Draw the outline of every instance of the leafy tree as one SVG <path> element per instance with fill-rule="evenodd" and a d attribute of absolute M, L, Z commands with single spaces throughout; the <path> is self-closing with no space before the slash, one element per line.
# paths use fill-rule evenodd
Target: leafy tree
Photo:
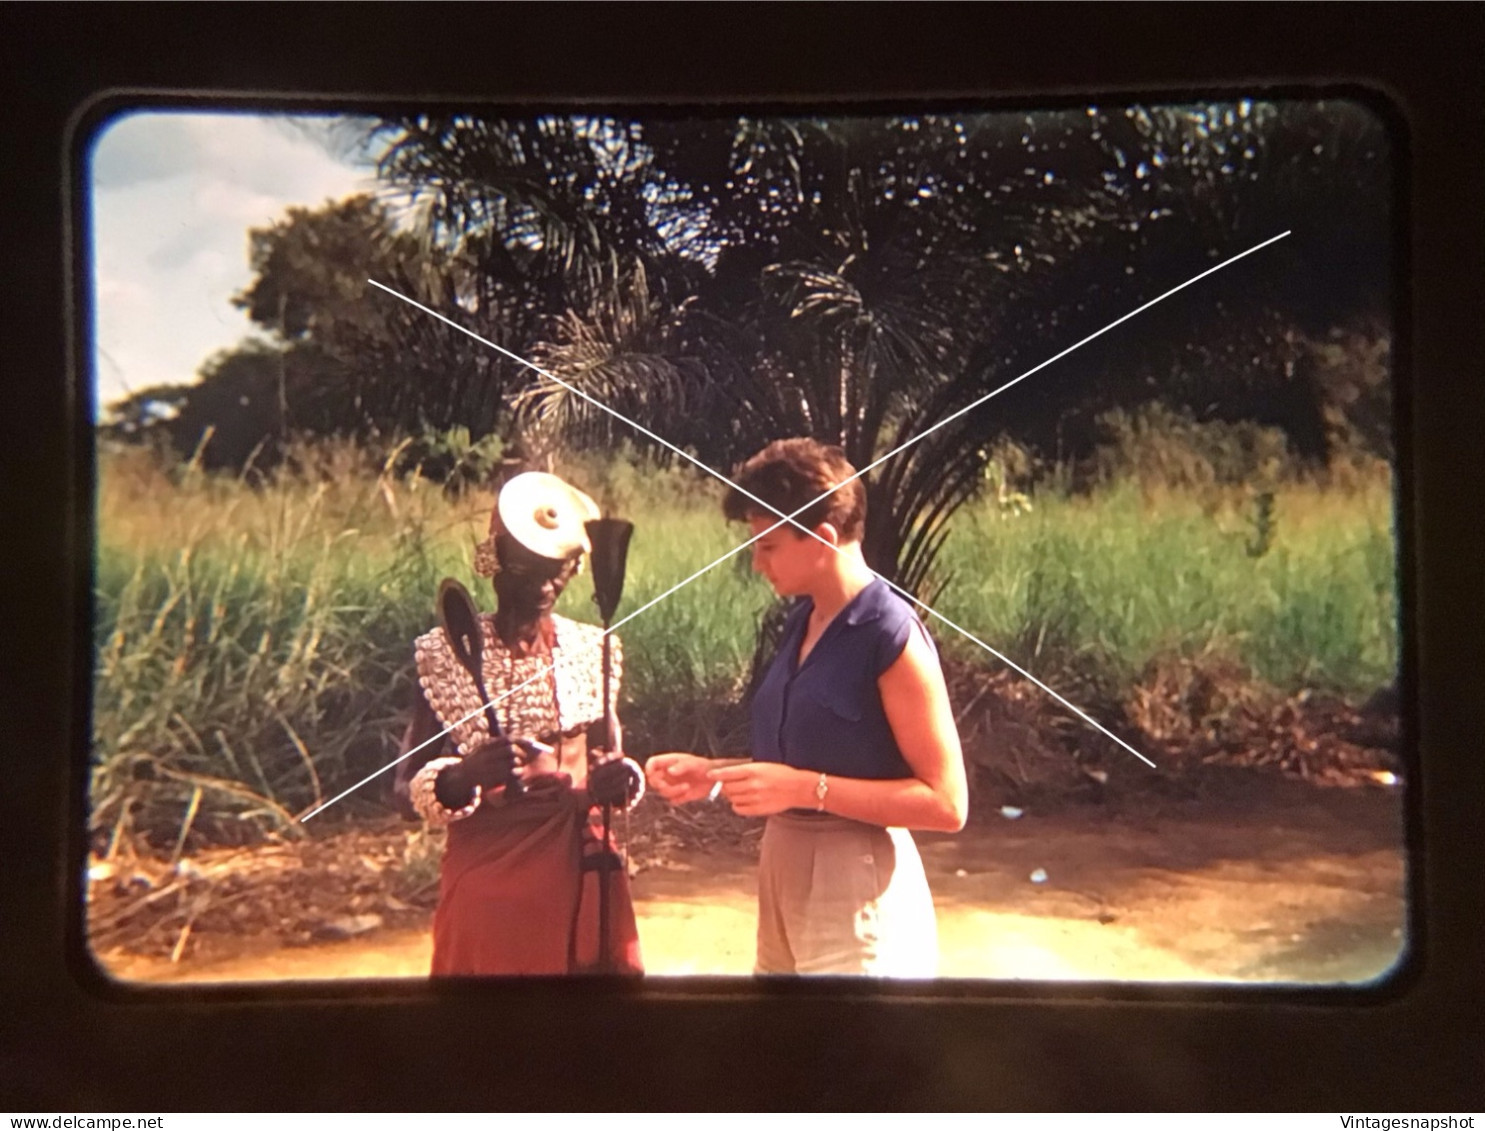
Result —
<path fill-rule="evenodd" d="M 1304 455 L 1323 459 L 1327 442 L 1322 390 L 1314 380 L 1305 335 L 1357 314 L 1374 316 L 1386 301 L 1386 254 L 1366 239 L 1384 228 L 1386 140 L 1373 118 L 1357 108 L 1240 105 L 888 120 L 647 123 L 643 136 L 693 207 L 693 222 L 673 251 L 711 260 L 711 269 L 681 301 L 648 292 L 641 271 L 591 292 L 588 307 L 567 313 L 537 350 L 544 366 L 600 400 L 648 422 L 712 462 L 726 463 L 780 434 L 810 434 L 839 443 L 861 467 L 1171 286 L 1287 228 L 1296 235 L 1166 303 L 1032 380 L 1007 389 L 887 463 L 869 481 L 872 565 L 911 589 L 924 589 L 951 515 L 982 484 L 990 441 L 1007 434 L 1054 457 L 1091 457 L 1105 412 L 1160 396 L 1201 416 L 1279 423 Z M 522 399 L 566 435 L 593 441 L 623 430 L 569 390 L 547 383 Z"/>
<path fill-rule="evenodd" d="M 499 421 L 501 396 L 512 375 L 512 365 L 495 352 L 371 285 L 372 279 L 494 340 L 500 340 L 499 310 L 478 302 L 478 279 L 457 255 L 430 249 L 413 236 L 394 227 L 384 206 L 364 194 L 316 211 L 290 209 L 283 221 L 252 233 L 253 284 L 234 300 L 254 322 L 289 346 L 313 349 L 340 378 L 323 392 L 338 405 L 329 418 L 301 420 L 312 431 L 356 434 L 405 432 L 427 427 L 444 430 L 461 424 L 480 436 L 492 431 Z"/>
<path fill-rule="evenodd" d="M 152 390 L 125 406 L 116 427 L 137 432 L 167 426 L 186 449 L 209 423 L 225 463 L 296 431 L 364 436 L 468 430 L 469 445 L 515 424 L 537 441 L 610 445 L 631 432 L 579 396 L 365 283 L 374 277 L 724 468 L 776 436 L 806 434 L 841 444 L 858 467 L 941 425 L 868 477 L 871 564 L 906 587 L 928 595 L 950 516 L 983 485 L 991 448 L 1006 437 L 1051 460 L 1090 460 L 1106 414 L 1158 398 L 1196 420 L 1250 420 L 1282 427 L 1299 454 L 1322 461 L 1337 438 L 1375 445 L 1386 431 L 1385 384 L 1361 354 L 1385 336 L 1388 253 L 1375 239 L 1388 217 L 1387 138 L 1376 119 L 1354 104 L 1233 103 L 1016 114 L 770 119 L 657 115 L 639 123 L 597 114 L 502 120 L 428 114 L 380 121 L 370 129 L 383 191 L 314 210 L 295 209 L 251 239 L 255 281 L 237 299 L 271 342 L 213 362 L 200 387 L 167 396 Z M 1028 370 L 1179 282 L 1286 229 L 1294 233 L 1010 388 Z"/>
<path fill-rule="evenodd" d="M 202 464 L 209 468 L 245 469 L 250 466 L 268 466 L 274 461 L 276 439 L 283 434 L 283 392 L 316 389 L 318 371 L 304 364 L 309 358 L 258 339 L 250 339 L 234 349 L 219 352 L 202 365 L 200 381 L 194 385 L 169 385 L 143 389 L 113 407 L 112 415 L 102 428 L 103 435 L 124 440 L 161 440 L 180 457 L 199 452 Z"/>
<path fill-rule="evenodd" d="M 203 460 L 208 466 L 239 467 L 252 452 L 261 468 L 275 463 L 293 434 L 373 438 L 444 433 L 461 426 L 479 439 L 493 432 L 503 418 L 504 393 L 520 366 L 368 283 L 373 279 L 499 342 L 503 336 L 499 310 L 474 301 L 478 283 L 456 255 L 426 248 L 412 235 L 395 229 L 383 206 L 365 194 L 316 209 L 290 208 L 279 222 L 251 232 L 252 283 L 234 299 L 263 335 L 207 362 L 196 385 L 143 391 L 117 407 L 109 431 L 125 437 L 164 430 L 178 451 L 192 451 L 212 429 Z"/>

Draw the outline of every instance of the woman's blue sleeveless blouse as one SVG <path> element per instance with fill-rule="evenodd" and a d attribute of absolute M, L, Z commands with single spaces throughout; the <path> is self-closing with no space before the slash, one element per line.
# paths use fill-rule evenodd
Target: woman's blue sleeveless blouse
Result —
<path fill-rule="evenodd" d="M 813 606 L 812 599 L 803 599 L 787 619 L 777 653 L 756 692 L 751 709 L 752 754 L 755 761 L 777 762 L 812 771 L 863 779 L 897 779 L 915 776 L 898 748 L 885 714 L 877 684 L 878 677 L 900 656 L 918 620 L 911 607 L 878 578 L 873 580 L 834 617 L 801 666 L 797 658 Z"/>

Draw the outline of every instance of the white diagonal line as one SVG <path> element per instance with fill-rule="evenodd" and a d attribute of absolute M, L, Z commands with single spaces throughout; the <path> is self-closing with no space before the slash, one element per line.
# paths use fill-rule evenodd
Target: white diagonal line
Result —
<path fill-rule="evenodd" d="M 459 719 L 442 731 L 402 754 L 395 759 L 298 819 L 302 822 L 306 821 L 382 774 L 449 733 L 457 727 L 481 714 L 489 707 L 493 707 L 511 695 L 555 669 L 556 664 L 550 664 L 527 679 L 496 696 Z"/>
<path fill-rule="evenodd" d="M 351 786 L 298 819 L 302 823 L 308 820 L 421 750 L 442 738 L 460 725 L 482 713 L 487 706 L 493 706 L 551 669 L 550 667 L 531 679 L 511 688 L 458 720 L 446 729 L 419 744 Z"/>
<path fill-rule="evenodd" d="M 881 578 L 886 584 L 921 608 L 994 656 L 1029 680 L 1085 721 L 1153 768 L 1155 764 L 1147 757 L 1104 727 L 1053 689 L 995 649 L 885 578 Z"/>
<path fill-rule="evenodd" d="M 1085 721 L 1153 768 L 1155 763 L 1088 715 L 1050 687 L 1000 652 L 880 574 L 871 569 L 873 575 L 902 596 L 986 651 L 1035 684 Z M 812 536 L 840 554 L 846 554 L 844 550 L 810 530 Z"/>
<path fill-rule="evenodd" d="M 1206 277 L 1290 235 L 1292 230 L 1286 230 L 1204 271 L 1120 317 L 1104 327 L 946 417 L 877 459 L 785 517 L 777 524 L 756 537 L 760 537 L 788 521 L 803 531 L 803 526 L 794 521 L 802 513 L 848 484 L 862 477 L 882 463 L 924 439 L 930 434 L 1137 315 Z M 367 279 L 369 283 L 430 315 L 538 373 L 638 431 L 774 513 L 781 513 L 739 488 L 723 475 L 658 435 L 555 375 L 499 345 L 479 335 L 442 314 L 372 279 Z"/>
<path fill-rule="evenodd" d="M 1099 337 L 1122 323 L 1211 274 L 1224 268 L 1291 234 L 1286 231 L 1216 265 L 1144 304 L 1010 381 L 956 411 L 877 459 L 795 512 L 791 518 L 819 502 L 841 487 L 855 480 L 907 448 L 917 443 L 935 431 L 972 410 L 1049 365 Z"/>
<path fill-rule="evenodd" d="M 429 745 L 439 740 L 463 723 L 482 713 L 486 706 L 492 706 L 554 670 L 556 664 L 549 664 L 525 680 L 490 700 L 488 704 L 475 709 L 442 731 L 388 763 L 299 819 L 301 824 Z M 764 534 L 760 534 L 734 548 L 615 623 L 601 634 L 600 640 L 709 571 L 748 547 Z"/>
<path fill-rule="evenodd" d="M 588 402 L 713 476 L 730 485 L 730 481 L 701 461 L 652 431 L 554 374 L 507 349 L 481 336 L 440 313 L 372 279 L 368 279 L 369 283 L 381 289 L 523 365 Z"/>
<path fill-rule="evenodd" d="M 698 571 L 604 631 L 607 635 L 787 522 L 839 552 L 844 552 L 796 521 L 800 514 L 947 424 L 1181 290 L 1291 234 L 1287 230 L 1204 271 L 1129 312 L 1010 381 L 965 406 L 898 446 Z M 450 318 L 370 278 L 367 282 L 445 323 L 545 377 L 667 448 L 775 515 L 783 513 L 735 484 L 728 478 L 646 428 L 528 360 L 458 324 Z M 1091 725 L 1153 767 L 1149 759 L 1001 653 L 904 590 L 872 571 L 894 590 L 1037 685 Z M 301 820 L 308 819 L 451 731 L 449 727 L 312 811 Z M 494 703 L 552 670 L 550 666 L 496 699 Z M 458 722 L 474 717 L 483 710 L 483 706 Z"/>

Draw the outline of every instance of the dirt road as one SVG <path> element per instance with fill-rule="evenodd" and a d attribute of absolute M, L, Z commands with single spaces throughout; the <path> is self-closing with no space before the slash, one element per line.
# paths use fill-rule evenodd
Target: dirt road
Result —
<path fill-rule="evenodd" d="M 1379 790 L 1279 790 L 1223 810 L 1104 813 L 1101 809 L 991 821 L 954 836 L 919 837 L 939 912 L 941 974 L 949 977 L 1040 980 L 1357 983 L 1383 976 L 1401 956 L 1406 939 L 1405 858 L 1397 794 Z M 635 891 L 647 971 L 654 975 L 748 974 L 753 956 L 754 902 L 753 863 L 744 856 L 695 853 L 635 878 Z M 236 955 L 176 963 L 117 952 L 99 956 L 106 970 L 116 978 L 154 982 L 419 977 L 429 968 L 430 940 L 426 930 L 381 931 L 343 942 L 288 947 L 250 938 L 239 940 Z"/>

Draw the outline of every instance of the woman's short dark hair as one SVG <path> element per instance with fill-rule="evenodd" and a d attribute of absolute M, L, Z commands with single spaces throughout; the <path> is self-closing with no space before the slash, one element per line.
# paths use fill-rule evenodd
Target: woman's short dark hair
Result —
<path fill-rule="evenodd" d="M 799 523 L 810 530 L 825 522 L 835 527 L 844 543 L 861 539 L 866 515 L 866 492 L 854 468 L 840 448 L 807 438 L 776 440 L 741 464 L 731 478 L 741 491 L 730 487 L 723 501 L 723 512 L 730 521 L 744 521 L 756 515 L 774 520 L 795 512 L 812 500 L 820 499 L 797 517 Z M 783 515 L 773 514 L 745 494 L 743 490 L 770 505 Z M 849 479 L 849 483 L 824 498 L 818 498 Z"/>

